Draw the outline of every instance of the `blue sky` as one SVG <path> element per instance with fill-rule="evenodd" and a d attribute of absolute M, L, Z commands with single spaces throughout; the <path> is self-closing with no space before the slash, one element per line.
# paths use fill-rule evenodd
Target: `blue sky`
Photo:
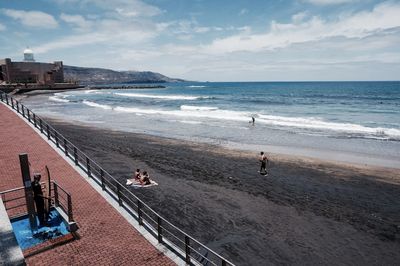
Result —
<path fill-rule="evenodd" d="M 400 1 L 346 0 L 235 0 L 37 0 L 33 1 L 23 0 L 16 1 L 0 0 L 0 58 L 8 57 L 15 61 L 22 61 L 22 51 L 28 46 L 33 50 L 37 61 L 46 62 L 61 60 L 68 65 L 109 68 L 119 70 L 156 71 L 171 77 L 202 81 L 280 81 L 315 80 L 399 80 L 400 72 Z"/>

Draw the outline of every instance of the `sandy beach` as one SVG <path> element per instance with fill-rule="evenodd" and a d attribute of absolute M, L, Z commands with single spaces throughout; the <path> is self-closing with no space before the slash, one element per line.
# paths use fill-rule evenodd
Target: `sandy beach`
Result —
<path fill-rule="evenodd" d="M 396 265 L 400 258 L 400 178 L 398 169 L 346 165 L 303 158 L 270 154 L 270 176 L 264 177 L 258 173 L 257 153 L 223 148 L 216 146 L 124 132 L 106 130 L 54 120 L 50 120 L 56 129 L 99 163 L 123 184 L 129 179 L 136 168 L 147 170 L 159 186 L 131 190 L 170 221 L 238 265 L 326 264 L 335 265 Z"/>

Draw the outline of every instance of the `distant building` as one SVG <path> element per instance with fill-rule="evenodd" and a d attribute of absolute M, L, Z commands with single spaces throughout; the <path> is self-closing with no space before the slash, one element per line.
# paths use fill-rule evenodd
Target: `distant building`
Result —
<path fill-rule="evenodd" d="M 33 51 L 30 49 L 28 48 L 24 50 L 24 62 L 32 62 L 36 61 L 34 59 Z"/>
<path fill-rule="evenodd" d="M 33 52 L 29 48 L 24 51 L 24 62 L 12 62 L 10 58 L 0 59 L 0 82 L 5 83 L 11 84 L 16 83 L 25 83 L 23 84 L 31 83 L 43 85 L 53 85 L 56 83 L 64 83 L 63 62 L 61 61 L 57 61 L 53 63 L 45 63 L 35 62 Z"/>

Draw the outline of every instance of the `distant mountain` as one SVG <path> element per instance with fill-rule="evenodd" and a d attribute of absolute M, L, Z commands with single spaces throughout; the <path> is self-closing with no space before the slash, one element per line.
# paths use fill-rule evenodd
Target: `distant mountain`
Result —
<path fill-rule="evenodd" d="M 176 79 L 170 78 L 159 73 L 147 71 L 116 71 L 108 69 L 98 68 L 91 68 L 71 66 L 64 65 L 64 81 L 77 81 L 81 84 L 100 84 L 123 83 L 153 83 L 176 82 L 180 82 L 185 80 L 180 79 Z"/>

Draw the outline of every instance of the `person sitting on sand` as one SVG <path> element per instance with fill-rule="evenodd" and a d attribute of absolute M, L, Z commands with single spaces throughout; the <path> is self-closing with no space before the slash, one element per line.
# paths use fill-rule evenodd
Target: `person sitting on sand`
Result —
<path fill-rule="evenodd" d="M 134 174 L 134 179 L 135 181 L 139 181 L 140 179 L 140 169 L 136 169 L 136 172 Z"/>
<path fill-rule="evenodd" d="M 140 169 L 136 169 L 136 171 L 133 176 L 133 178 L 129 179 L 127 179 L 126 185 L 131 185 L 135 183 L 140 182 Z"/>
<path fill-rule="evenodd" d="M 150 185 L 151 183 L 149 175 L 147 172 L 148 171 L 143 171 L 143 173 L 140 180 L 141 185 Z"/>

